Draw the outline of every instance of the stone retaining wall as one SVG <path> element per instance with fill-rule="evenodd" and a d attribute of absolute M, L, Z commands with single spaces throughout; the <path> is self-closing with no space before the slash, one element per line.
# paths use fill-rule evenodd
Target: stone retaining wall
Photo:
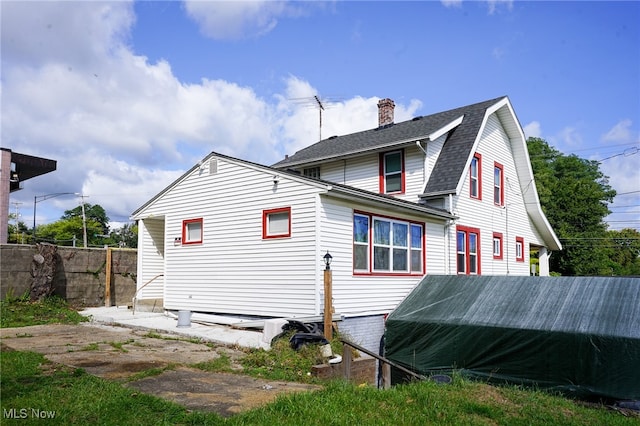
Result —
<path fill-rule="evenodd" d="M 54 282 L 56 294 L 64 298 L 72 305 L 78 307 L 86 307 L 105 306 L 105 294 L 107 262 L 107 249 L 87 248 L 89 249 L 58 246 L 57 250 L 58 260 L 56 275 Z M 33 257 L 37 252 L 36 246 L 26 245 L 7 244 L 0 246 L 0 299 L 7 297 L 19 297 L 28 292 L 32 283 L 31 268 Z M 137 257 L 137 249 L 111 249 L 111 273 L 110 304 L 118 306 L 130 305 L 136 289 Z"/>
<path fill-rule="evenodd" d="M 350 381 L 356 384 L 361 384 L 365 383 L 374 386 L 377 384 L 376 376 L 377 364 L 377 360 L 370 357 L 361 357 L 353 360 L 351 364 Z M 312 367 L 312 372 L 313 376 L 325 380 L 340 378 L 345 377 L 344 364 L 320 364 Z"/>

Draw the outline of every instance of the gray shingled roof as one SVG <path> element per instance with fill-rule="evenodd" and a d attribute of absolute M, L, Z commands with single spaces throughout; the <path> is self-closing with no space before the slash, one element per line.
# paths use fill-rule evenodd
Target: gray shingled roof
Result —
<path fill-rule="evenodd" d="M 276 168 L 283 169 L 356 155 L 362 153 L 385 149 L 395 145 L 400 145 L 423 138 L 445 126 L 461 116 L 465 116 L 462 123 L 450 133 L 436 164 L 426 187 L 426 194 L 433 193 L 454 192 L 461 176 L 479 130 L 487 108 L 502 100 L 504 96 L 498 98 L 426 116 L 418 117 L 408 121 L 342 136 L 325 139 L 316 143 L 273 165 Z"/>

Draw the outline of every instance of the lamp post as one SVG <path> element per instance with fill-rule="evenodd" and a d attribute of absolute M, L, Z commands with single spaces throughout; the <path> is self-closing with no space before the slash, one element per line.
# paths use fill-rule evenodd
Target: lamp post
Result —
<path fill-rule="evenodd" d="M 36 241 L 36 213 L 37 203 L 44 201 L 48 199 L 53 198 L 64 195 L 80 195 L 79 193 L 67 192 L 63 192 L 59 193 L 55 193 L 43 195 L 38 196 L 38 195 L 34 196 L 34 200 L 33 221 L 33 234 L 34 244 Z"/>
<path fill-rule="evenodd" d="M 330 269 L 330 265 L 332 261 L 332 257 L 327 250 L 327 253 L 323 257 L 325 265 L 324 276 L 324 335 L 327 340 L 332 340 L 332 318 L 333 314 L 332 299 L 332 273 Z"/>

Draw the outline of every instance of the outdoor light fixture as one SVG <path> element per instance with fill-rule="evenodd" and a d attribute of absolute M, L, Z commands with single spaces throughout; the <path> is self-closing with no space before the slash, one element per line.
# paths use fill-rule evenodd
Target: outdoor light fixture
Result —
<path fill-rule="evenodd" d="M 332 261 L 332 257 L 329 253 L 328 250 L 327 252 L 323 257 L 323 259 L 325 264 L 325 268 L 326 270 L 330 270 L 330 265 Z"/>

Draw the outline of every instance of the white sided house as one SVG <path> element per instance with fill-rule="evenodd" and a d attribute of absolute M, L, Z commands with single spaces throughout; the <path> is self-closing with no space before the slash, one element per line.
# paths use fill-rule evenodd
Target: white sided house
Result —
<path fill-rule="evenodd" d="M 343 318 L 338 329 L 369 349 L 377 350 L 383 330 L 383 318 L 401 302 L 425 274 L 530 275 L 530 257 L 538 258 L 535 274 L 548 275 L 548 259 L 552 251 L 562 248 L 541 210 L 522 131 L 507 97 L 393 124 L 393 102 L 387 99 L 380 101 L 380 123 L 376 129 L 323 140 L 270 167 L 212 153 L 131 215 L 139 224 L 137 300 L 161 299 L 165 309 L 262 318 L 297 318 L 323 315 L 324 305 L 324 254 L 332 254 L 332 304 L 336 314 Z"/>

